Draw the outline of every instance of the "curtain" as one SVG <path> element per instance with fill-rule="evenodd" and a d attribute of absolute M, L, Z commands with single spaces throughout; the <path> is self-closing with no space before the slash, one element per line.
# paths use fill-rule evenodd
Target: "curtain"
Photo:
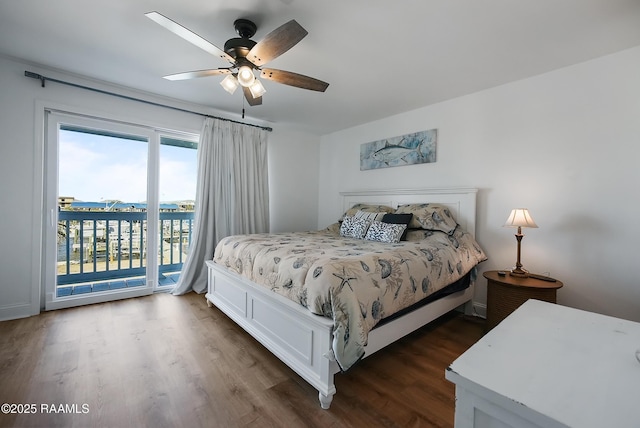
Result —
<path fill-rule="evenodd" d="M 172 293 L 176 295 L 184 294 L 192 290 L 202 294 L 207 288 L 207 272 L 205 261 L 212 259 L 216 244 L 223 238 L 230 235 L 269 232 L 268 170 L 267 165 L 267 131 L 254 127 L 207 117 L 204 122 L 198 147 L 197 178 L 195 214 L 193 234 L 188 254 L 185 260 L 179 280 Z"/>

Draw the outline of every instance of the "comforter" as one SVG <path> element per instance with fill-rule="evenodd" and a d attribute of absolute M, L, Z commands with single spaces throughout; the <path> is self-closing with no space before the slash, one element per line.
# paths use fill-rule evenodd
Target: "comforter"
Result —
<path fill-rule="evenodd" d="M 255 234 L 231 236 L 220 241 L 215 249 L 214 261 L 258 284 L 301 304 L 315 314 L 331 318 L 334 323 L 332 349 L 341 370 L 347 370 L 363 356 L 368 334 L 380 320 L 416 303 L 467 274 L 487 257 L 473 237 L 459 227 L 449 234 L 443 232 L 422 230 L 408 233 L 408 240 L 393 244 L 341 237 L 335 226 L 319 231 L 271 234 Z"/>

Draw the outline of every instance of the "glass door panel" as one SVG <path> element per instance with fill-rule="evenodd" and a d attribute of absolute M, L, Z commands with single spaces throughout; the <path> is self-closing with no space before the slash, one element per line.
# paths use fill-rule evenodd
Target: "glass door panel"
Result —
<path fill-rule="evenodd" d="M 179 137 L 161 136 L 160 141 L 159 170 L 159 228 L 158 289 L 170 289 L 176 284 L 190 245 L 193 228 L 197 173 L 197 147 L 196 136 L 186 137 Z"/>
<path fill-rule="evenodd" d="M 46 308 L 52 309 L 147 294 L 151 292 L 147 267 L 150 254 L 148 248 L 154 248 L 157 242 L 148 223 L 149 208 L 155 212 L 155 206 L 149 207 L 149 174 L 153 133 L 143 128 L 78 117 L 51 114 L 48 120 L 46 205 L 50 212 L 52 231 L 47 233 L 47 251 L 45 255 L 47 266 L 55 266 L 55 273 L 46 277 Z M 49 249 L 55 241 L 55 251 Z"/>

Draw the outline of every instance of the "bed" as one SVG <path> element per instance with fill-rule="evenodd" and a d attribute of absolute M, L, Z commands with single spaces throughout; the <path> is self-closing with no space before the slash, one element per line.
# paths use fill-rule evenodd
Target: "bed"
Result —
<path fill-rule="evenodd" d="M 359 361 L 446 313 L 461 306 L 469 313 L 474 290 L 475 266 L 486 258 L 475 240 L 476 189 L 470 188 L 342 192 L 342 221 L 319 231 L 289 234 L 262 234 L 228 237 L 220 241 L 212 260 L 207 261 L 208 275 L 207 302 L 219 308 L 309 383 L 318 390 L 321 408 L 328 409 L 335 393 L 334 374 L 348 369 Z M 395 214 L 428 206 L 429 218 L 423 222 L 418 214 L 410 215 L 409 231 L 402 241 L 374 242 L 372 211 L 384 211 Z M 368 239 L 350 227 L 361 223 L 363 214 L 367 219 Z M 400 228 L 386 225 L 400 233 Z M 433 301 L 433 294 L 443 296 Z M 381 213 L 374 220 L 383 219 Z M 452 253 L 458 259 L 451 261 Z"/>

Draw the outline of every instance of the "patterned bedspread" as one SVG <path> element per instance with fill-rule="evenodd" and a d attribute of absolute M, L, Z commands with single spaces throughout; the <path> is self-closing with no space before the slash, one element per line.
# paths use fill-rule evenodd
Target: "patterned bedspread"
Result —
<path fill-rule="evenodd" d="M 321 231 L 273 234 L 258 234 L 231 236 L 220 241 L 215 250 L 213 261 L 308 308 L 312 313 L 332 318 L 334 322 L 333 352 L 341 369 L 345 371 L 363 356 L 368 334 L 380 320 L 409 306 L 461 278 L 487 257 L 470 234 L 458 228 L 450 235 L 442 232 L 423 231 L 410 233 L 408 240 L 393 244 L 341 237 L 334 226 Z"/>

